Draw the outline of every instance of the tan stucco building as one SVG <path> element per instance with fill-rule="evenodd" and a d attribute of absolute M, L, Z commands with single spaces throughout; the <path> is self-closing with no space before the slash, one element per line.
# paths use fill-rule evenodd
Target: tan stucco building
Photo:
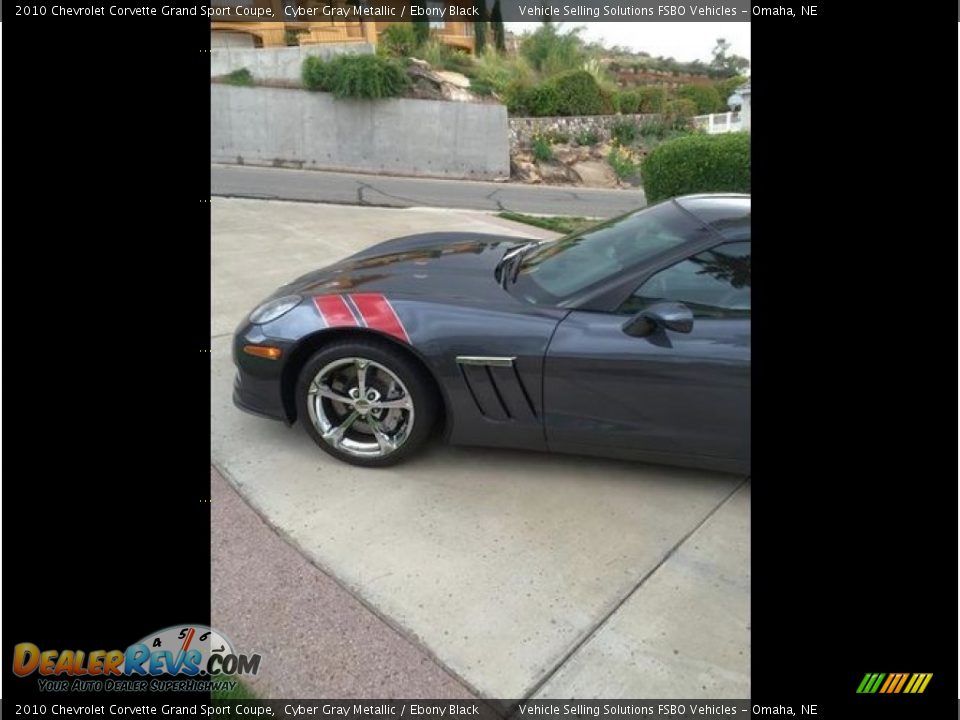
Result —
<path fill-rule="evenodd" d="M 293 40 L 302 45 L 329 43 L 367 42 L 376 45 L 381 33 L 392 24 L 409 21 L 369 19 L 336 19 L 350 15 L 352 4 L 346 0 L 250 0 L 245 7 L 271 9 L 275 18 L 291 17 L 291 21 L 248 22 L 229 19 L 212 21 L 211 29 L 216 40 L 218 35 L 237 37 L 249 36 L 253 45 L 265 47 L 278 47 L 290 44 Z M 432 35 L 445 44 L 470 52 L 474 51 L 473 21 L 438 19 L 435 13 L 428 18 Z M 425 7 L 434 13 L 444 7 L 448 17 L 453 7 L 463 16 L 474 5 L 470 0 L 427 0 Z M 396 10 L 396 17 L 400 17 L 400 8 L 409 4 L 401 0 L 387 0 Z M 231 0 L 232 4 L 223 8 L 236 7 L 235 0 Z M 336 9 L 343 9 L 343 13 L 337 14 Z"/>

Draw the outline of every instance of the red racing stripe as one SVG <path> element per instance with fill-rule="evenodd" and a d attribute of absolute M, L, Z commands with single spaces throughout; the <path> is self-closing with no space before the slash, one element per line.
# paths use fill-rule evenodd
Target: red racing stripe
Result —
<path fill-rule="evenodd" d="M 344 298 L 339 295 L 314 296 L 314 302 L 323 319 L 328 327 L 358 326 L 358 322 L 348 307 Z"/>
<path fill-rule="evenodd" d="M 372 293 L 359 293 L 350 295 L 351 299 L 369 328 L 375 329 L 410 344 L 410 339 L 401 321 L 390 303 L 383 295 Z"/>

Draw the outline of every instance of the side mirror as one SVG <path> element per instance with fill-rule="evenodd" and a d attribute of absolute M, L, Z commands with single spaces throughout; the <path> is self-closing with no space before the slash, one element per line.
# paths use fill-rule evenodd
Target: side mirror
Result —
<path fill-rule="evenodd" d="M 690 333 L 693 327 L 693 315 L 689 308 L 680 303 L 668 302 L 659 302 L 639 312 L 622 326 L 623 331 L 629 335 L 637 337 L 645 337 L 659 329 L 670 330 L 681 333 Z"/>

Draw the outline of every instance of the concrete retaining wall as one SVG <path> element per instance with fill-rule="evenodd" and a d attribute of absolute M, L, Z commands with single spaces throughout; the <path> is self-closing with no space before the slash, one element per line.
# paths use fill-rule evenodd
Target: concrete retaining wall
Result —
<path fill-rule="evenodd" d="M 318 56 L 326 59 L 343 54 L 369 54 L 374 52 L 373 46 L 365 41 L 351 43 L 334 43 L 276 48 L 263 48 L 241 47 L 231 45 L 211 49 L 211 77 L 219 76 L 246 67 L 256 80 L 284 81 L 300 84 L 302 62 L 308 56 Z"/>
<path fill-rule="evenodd" d="M 301 90 L 211 84 L 211 130 L 212 162 L 320 169 L 346 170 L 471 179 L 492 179 L 510 176 L 506 108 L 501 105 L 406 99 L 377 100 L 336 100 L 332 95 Z"/>

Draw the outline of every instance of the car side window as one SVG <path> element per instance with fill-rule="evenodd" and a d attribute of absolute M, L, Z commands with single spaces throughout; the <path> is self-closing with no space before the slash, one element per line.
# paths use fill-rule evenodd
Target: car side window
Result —
<path fill-rule="evenodd" d="M 749 318 L 751 277 L 750 260 L 750 241 L 725 243 L 681 261 L 656 273 L 645 281 L 621 307 L 619 312 L 623 314 L 634 314 L 658 302 L 667 301 L 682 303 L 689 307 L 696 318 Z"/>

